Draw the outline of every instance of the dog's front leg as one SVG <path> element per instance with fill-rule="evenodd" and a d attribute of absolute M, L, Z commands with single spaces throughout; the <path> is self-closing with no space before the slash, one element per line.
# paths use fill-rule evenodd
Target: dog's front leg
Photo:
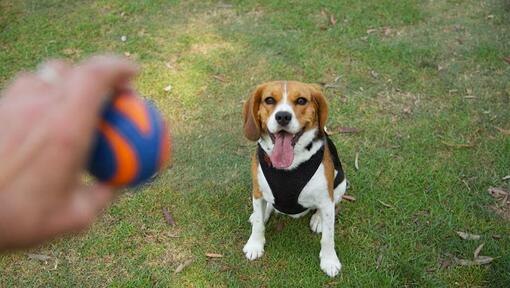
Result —
<path fill-rule="evenodd" d="M 263 198 L 262 196 L 257 199 L 253 198 L 253 212 L 250 217 L 250 221 L 252 224 L 252 230 L 251 235 L 249 239 L 245 245 L 243 251 L 246 257 L 250 260 L 254 260 L 262 256 L 264 252 L 265 236 L 265 223 L 264 219 L 267 202 Z"/>
<path fill-rule="evenodd" d="M 322 222 L 322 236 L 321 241 L 320 262 L 320 266 L 323 271 L 328 275 L 332 277 L 336 276 L 339 272 L 341 268 L 341 264 L 335 251 L 334 236 L 335 210 L 335 204 L 332 202 L 327 204 L 319 209 Z"/>

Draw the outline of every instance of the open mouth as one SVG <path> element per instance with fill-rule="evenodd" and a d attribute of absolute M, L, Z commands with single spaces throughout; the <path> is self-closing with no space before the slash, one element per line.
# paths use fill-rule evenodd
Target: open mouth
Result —
<path fill-rule="evenodd" d="M 294 147 L 297 142 L 303 133 L 302 130 L 296 134 L 292 134 L 283 130 L 276 133 L 268 133 L 274 143 L 274 147 L 270 157 L 273 167 L 282 169 L 287 168 L 292 164 L 294 157 Z"/>

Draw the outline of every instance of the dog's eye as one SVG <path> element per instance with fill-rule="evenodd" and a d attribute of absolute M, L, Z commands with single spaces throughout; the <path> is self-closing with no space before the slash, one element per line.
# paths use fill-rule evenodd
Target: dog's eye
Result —
<path fill-rule="evenodd" d="M 264 100 L 266 104 L 271 105 L 275 104 L 276 101 L 275 100 L 273 97 L 266 97 L 268 98 L 264 98 L 266 99 Z"/>
<path fill-rule="evenodd" d="M 296 102 L 298 105 L 306 105 L 307 101 L 308 100 L 302 97 L 299 97 Z"/>

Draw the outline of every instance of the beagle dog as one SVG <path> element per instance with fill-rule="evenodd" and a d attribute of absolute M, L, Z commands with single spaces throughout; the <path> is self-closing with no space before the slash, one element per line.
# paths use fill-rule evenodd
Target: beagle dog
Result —
<path fill-rule="evenodd" d="M 347 184 L 335 146 L 325 133 L 324 126 L 328 117 L 328 106 L 319 86 L 295 81 L 275 81 L 259 85 L 244 105 L 243 114 L 245 136 L 250 140 L 258 142 L 258 147 L 252 158 L 252 196 L 253 212 L 249 219 L 252 225 L 251 234 L 243 249 L 246 257 L 251 261 L 263 256 L 265 240 L 265 225 L 273 210 L 296 218 L 305 215 L 311 210 L 316 210 L 310 221 L 311 230 L 317 233 L 322 233 L 320 255 L 320 268 L 331 277 L 337 276 L 341 268 L 334 244 L 335 204 L 339 202 L 345 192 Z"/>

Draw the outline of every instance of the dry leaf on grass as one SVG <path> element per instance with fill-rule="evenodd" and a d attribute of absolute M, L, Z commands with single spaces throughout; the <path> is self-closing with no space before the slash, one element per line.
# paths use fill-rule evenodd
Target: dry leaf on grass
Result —
<path fill-rule="evenodd" d="M 474 255 L 475 260 L 479 255 L 479 254 L 481 251 L 484 245 L 484 243 L 480 244 L 476 249 L 475 248 Z"/>
<path fill-rule="evenodd" d="M 164 88 L 163 89 L 164 91 L 169 92 L 172 90 L 172 85 L 169 85 Z"/>
<path fill-rule="evenodd" d="M 355 166 L 356 170 L 359 170 L 359 152 L 356 152 L 355 157 Z"/>
<path fill-rule="evenodd" d="M 449 147 L 458 148 L 469 148 L 474 147 L 474 144 L 472 143 L 462 144 L 464 143 L 459 144 L 455 143 L 450 143 L 445 141 L 441 141 L 443 144 Z"/>
<path fill-rule="evenodd" d="M 276 232 L 280 232 L 284 229 L 285 225 L 285 222 L 281 220 L 280 220 L 276 222 L 276 224 L 275 228 Z"/>
<path fill-rule="evenodd" d="M 329 19 L 329 23 L 333 26 L 337 23 L 337 21 L 335 17 L 333 16 L 335 15 L 330 15 Z"/>
<path fill-rule="evenodd" d="M 495 127 L 497 130 L 505 135 L 509 136 L 510 134 L 510 130 L 505 129 L 495 126 Z"/>
<path fill-rule="evenodd" d="M 214 253 L 206 253 L 205 255 L 209 258 L 222 258 L 223 256 L 222 254 Z"/>
<path fill-rule="evenodd" d="M 509 194 L 510 193 L 506 191 L 502 188 L 498 187 L 492 187 L 488 188 L 488 193 L 495 198 L 500 199 L 498 198 L 507 197 Z"/>
<path fill-rule="evenodd" d="M 379 269 L 382 262 L 383 256 L 382 252 L 381 255 L 380 253 L 376 261 L 376 270 L 378 270 Z"/>
<path fill-rule="evenodd" d="M 190 266 L 193 262 L 193 259 L 189 259 L 179 265 L 176 269 L 175 268 L 174 274 L 177 274 L 183 271 L 186 267 Z"/>
<path fill-rule="evenodd" d="M 510 180 L 510 175 L 508 175 L 502 178 L 503 181 Z"/>
<path fill-rule="evenodd" d="M 35 260 L 43 262 L 47 262 L 47 261 L 52 259 L 52 257 L 47 255 L 39 254 L 33 254 L 29 253 L 28 255 L 27 253 L 28 258 L 32 260 Z"/>
<path fill-rule="evenodd" d="M 442 260 L 440 264 L 440 269 L 442 269 L 443 270 L 449 268 L 452 264 L 452 260 L 450 255 L 449 257 Z"/>
<path fill-rule="evenodd" d="M 226 80 L 224 75 L 219 74 L 217 75 L 213 75 L 212 77 L 217 80 L 221 82 L 225 82 Z"/>
<path fill-rule="evenodd" d="M 342 199 L 347 201 L 352 202 L 356 201 L 356 198 L 352 196 L 348 195 L 342 195 Z"/>
<path fill-rule="evenodd" d="M 455 263 L 458 265 L 462 266 L 466 266 L 485 265 L 491 263 L 494 259 L 493 257 L 487 256 L 480 256 L 472 260 L 463 259 L 455 258 Z"/>
<path fill-rule="evenodd" d="M 378 199 L 376 200 L 385 207 L 390 208 L 395 208 L 395 207 L 382 201 Z"/>
<path fill-rule="evenodd" d="M 472 234 L 464 232 L 458 231 L 456 231 L 457 235 L 458 235 L 464 240 L 478 240 L 480 239 L 480 235 Z"/>
<path fill-rule="evenodd" d="M 163 215 L 168 225 L 173 226 L 177 225 L 173 217 L 169 211 L 165 208 L 162 209 Z"/>

